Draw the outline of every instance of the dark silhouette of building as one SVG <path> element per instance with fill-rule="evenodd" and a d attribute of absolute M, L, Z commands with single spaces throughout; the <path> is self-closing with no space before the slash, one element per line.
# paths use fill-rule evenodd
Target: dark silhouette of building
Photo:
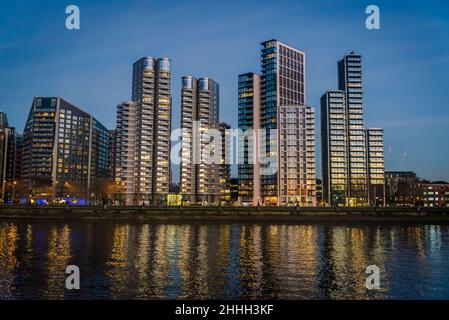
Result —
<path fill-rule="evenodd" d="M 385 173 L 386 188 L 386 194 L 387 204 L 390 206 L 408 207 L 417 205 L 417 201 L 419 201 L 421 192 L 420 181 L 415 172 L 407 171 L 390 171 Z"/>

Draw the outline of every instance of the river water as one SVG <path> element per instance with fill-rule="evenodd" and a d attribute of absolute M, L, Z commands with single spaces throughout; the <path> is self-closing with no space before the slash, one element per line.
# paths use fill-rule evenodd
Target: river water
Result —
<path fill-rule="evenodd" d="M 356 224 L 312 224 L 226 223 L 221 224 L 199 223 L 176 224 L 122 223 L 98 221 L 64 221 L 18 220 L 14 221 L 0 221 L 0 299 L 449 299 L 449 225 L 360 223 Z M 76 265 L 80 268 L 81 290 L 70 291 L 65 288 L 65 270 L 68 265 Z M 366 288 L 366 268 L 371 264 L 380 268 L 380 289 L 371 291 Z"/>

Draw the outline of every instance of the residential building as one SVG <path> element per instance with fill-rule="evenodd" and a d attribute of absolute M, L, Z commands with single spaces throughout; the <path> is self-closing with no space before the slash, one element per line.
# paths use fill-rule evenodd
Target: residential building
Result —
<path fill-rule="evenodd" d="M 417 202 L 421 199 L 421 193 L 422 193 L 419 179 L 415 173 L 410 171 L 389 171 L 385 173 L 386 197 L 388 206 L 409 207 L 417 206 Z"/>
<path fill-rule="evenodd" d="M 323 197 L 324 203 L 333 206 L 343 206 L 347 205 L 348 193 L 348 167 L 347 140 L 347 130 L 345 93 L 342 91 L 328 91 L 321 98 L 321 147 L 322 151 Z"/>
<path fill-rule="evenodd" d="M 260 75 L 253 73 L 246 73 L 238 76 L 238 128 L 241 132 L 238 143 L 238 160 L 239 200 L 240 204 L 246 206 L 250 205 L 255 206 L 261 203 L 261 183 L 258 145 L 259 141 L 258 136 L 260 128 L 260 111 L 261 107 L 260 94 Z"/>
<path fill-rule="evenodd" d="M 384 133 L 383 129 L 372 128 L 366 129 L 365 133 L 367 153 L 367 164 L 368 190 L 367 197 L 368 195 L 367 203 L 372 206 L 386 205 L 385 173 L 384 154 Z"/>
<path fill-rule="evenodd" d="M 116 130 L 109 130 L 108 133 L 109 138 L 108 140 L 109 144 L 108 149 L 108 177 L 112 179 L 110 180 L 115 180 L 116 172 L 115 168 L 116 154 Z"/>
<path fill-rule="evenodd" d="M 279 149 L 280 145 L 279 136 L 281 113 L 281 106 L 306 106 L 306 57 L 304 52 L 279 41 L 274 39 L 261 43 L 261 114 L 260 116 L 261 128 L 266 130 L 265 149 L 266 156 L 276 158 L 277 172 L 273 174 L 263 174 L 269 172 L 263 171 L 261 177 L 261 195 L 264 205 L 288 205 L 289 203 L 285 194 L 285 180 L 281 181 L 281 177 L 285 177 L 287 167 L 280 165 L 286 161 L 283 158 L 286 154 L 280 154 Z M 298 193 L 289 197 L 290 199 L 301 195 Z M 278 133 L 276 137 L 272 136 L 272 130 Z M 298 162 L 300 159 L 291 158 L 291 161 Z"/>
<path fill-rule="evenodd" d="M 232 132 L 231 125 L 224 122 L 220 122 L 218 126 L 221 134 L 221 154 L 220 177 L 220 181 L 221 191 L 220 204 L 225 205 L 229 205 L 231 201 L 231 190 L 230 185 L 231 181 L 231 166 L 232 158 L 231 160 L 232 152 L 231 154 L 232 146 L 232 141 L 233 137 Z"/>
<path fill-rule="evenodd" d="M 323 195 L 325 204 L 331 206 L 354 206 L 385 205 L 384 172 L 384 146 L 382 129 L 364 129 L 364 114 L 362 72 L 362 57 L 353 51 L 338 62 L 338 82 L 339 90 L 326 92 L 321 99 L 322 155 L 323 187 Z"/>
<path fill-rule="evenodd" d="M 239 129 L 243 130 L 244 142 L 239 145 L 239 154 L 243 161 L 239 166 L 240 194 L 242 204 L 285 205 L 316 206 L 315 175 L 315 124 L 314 108 L 307 107 L 306 100 L 306 58 L 304 52 L 274 39 L 261 43 L 261 72 L 260 77 L 251 73 L 239 75 Z M 257 133 L 257 138 L 246 141 L 250 135 L 244 131 L 259 128 L 263 131 Z M 293 150 L 292 144 L 297 146 L 298 150 Z M 251 158 L 259 160 L 250 162 Z"/>
<path fill-rule="evenodd" d="M 316 196 L 317 206 L 323 206 L 323 188 L 322 179 L 316 179 Z"/>
<path fill-rule="evenodd" d="M 108 130 L 91 115 L 63 99 L 59 97 L 35 97 L 33 101 L 23 134 L 22 176 L 21 183 L 28 195 L 34 198 L 49 199 L 59 197 L 78 197 L 86 200 L 96 198 L 103 193 L 104 181 L 107 177 L 108 171 Z"/>
<path fill-rule="evenodd" d="M 310 206 L 316 207 L 315 139 L 315 113 L 314 108 L 302 106 L 280 106 L 279 123 L 280 130 L 279 145 L 279 198 L 280 204 L 287 205 Z"/>
<path fill-rule="evenodd" d="M 421 187 L 422 192 L 421 197 L 422 205 L 425 207 L 449 207 L 449 183 L 442 181 L 438 181 L 436 182 L 427 182 L 422 184 Z"/>
<path fill-rule="evenodd" d="M 124 205 L 133 205 L 138 203 L 137 192 L 137 182 L 136 184 L 137 170 L 136 148 L 137 140 L 137 104 L 131 101 L 121 103 L 117 107 L 117 118 L 115 136 L 115 180 L 117 185 L 116 194 L 117 200 Z"/>
<path fill-rule="evenodd" d="M 222 147 L 221 143 L 222 133 L 220 132 L 219 115 L 219 84 L 208 78 L 195 78 L 190 76 L 182 77 L 181 110 L 181 122 L 182 134 L 181 157 L 180 180 L 180 189 L 185 201 L 194 204 L 219 204 L 222 191 L 221 172 L 222 174 Z M 220 141 L 218 150 L 215 149 L 217 140 Z"/>
<path fill-rule="evenodd" d="M 139 203 L 150 203 L 154 205 L 163 204 L 169 191 L 171 173 L 170 169 L 171 135 L 171 110 L 172 106 L 171 85 L 171 61 L 167 58 L 160 58 L 144 57 L 136 62 L 133 66 L 132 99 L 137 105 L 136 142 L 136 185 L 135 192 Z"/>
<path fill-rule="evenodd" d="M 229 203 L 231 206 L 238 205 L 239 201 L 239 180 L 236 178 L 231 178 L 230 181 L 229 185 L 230 191 L 230 203 Z"/>
<path fill-rule="evenodd" d="M 367 205 L 368 201 L 367 196 L 368 179 L 366 170 L 367 162 L 365 132 L 363 120 L 363 95 L 362 72 L 362 56 L 354 52 L 352 52 L 338 62 L 338 83 L 339 89 L 345 93 L 346 109 L 345 107 L 346 117 L 347 154 L 348 178 L 348 206 L 360 206 Z"/>
<path fill-rule="evenodd" d="M 23 134 L 16 133 L 16 140 L 15 142 L 16 146 L 14 164 L 14 177 L 16 180 L 20 180 L 22 175 L 22 164 L 23 144 Z"/>
<path fill-rule="evenodd" d="M 9 200 L 11 197 L 11 189 L 15 187 L 13 184 L 15 183 L 14 178 L 15 150 L 15 139 L 16 133 L 15 128 L 9 126 L 9 125 L 6 113 L 0 111 L 0 173 L 1 199 L 5 200 Z"/>

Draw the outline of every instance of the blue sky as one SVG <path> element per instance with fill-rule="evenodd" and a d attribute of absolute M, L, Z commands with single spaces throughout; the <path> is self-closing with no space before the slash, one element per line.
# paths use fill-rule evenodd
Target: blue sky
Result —
<path fill-rule="evenodd" d="M 211 77 L 221 85 L 221 119 L 237 127 L 237 74 L 250 71 L 260 72 L 259 56 L 260 42 L 275 38 L 305 51 L 307 55 L 308 104 L 319 107 L 319 98 L 325 91 L 337 88 L 337 60 L 354 49 L 364 55 L 365 121 L 366 126 L 385 128 L 386 170 L 414 170 L 423 178 L 449 180 L 449 4 L 447 0 L 435 1 L 376 0 L 280 1 L 136 1 L 86 1 L 2 0 L 0 10 L 0 107 L 8 114 L 9 122 L 22 131 L 34 96 L 61 96 L 91 113 L 108 127 L 113 128 L 115 124 L 116 105 L 122 101 L 130 99 L 132 63 L 142 56 L 166 56 L 172 58 L 173 84 L 173 128 L 179 127 L 181 76 L 186 75 Z M 81 31 L 70 31 L 65 28 L 65 7 L 71 4 L 78 5 L 81 11 Z M 381 30 L 370 31 L 365 28 L 365 8 L 372 3 L 378 5 L 381 11 Z"/>

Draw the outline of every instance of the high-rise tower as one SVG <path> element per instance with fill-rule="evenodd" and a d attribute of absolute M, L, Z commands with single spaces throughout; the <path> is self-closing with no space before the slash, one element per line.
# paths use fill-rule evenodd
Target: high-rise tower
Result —
<path fill-rule="evenodd" d="M 222 157 L 216 161 L 210 157 L 212 154 L 221 155 L 222 151 L 222 145 L 220 142 L 218 150 L 213 150 L 215 144 L 210 141 L 216 138 L 221 141 L 222 133 L 220 132 L 219 113 L 219 84 L 208 78 L 201 78 L 197 79 L 190 76 L 182 77 L 181 118 L 181 127 L 183 131 L 182 137 L 180 183 L 181 192 L 187 199 L 190 203 L 207 204 L 218 204 L 222 193 L 221 178 L 221 173 L 223 169 L 221 165 Z M 216 137 L 211 137 L 213 132 L 218 134 Z"/>
<path fill-rule="evenodd" d="M 269 40 L 261 43 L 261 68 L 260 81 L 258 76 L 250 73 L 239 76 L 239 129 L 244 130 L 262 130 L 253 141 L 251 146 L 244 142 L 239 151 L 240 158 L 244 160 L 239 166 L 239 184 L 240 202 L 267 205 L 289 205 L 312 206 L 316 204 L 315 175 L 315 143 L 314 108 L 306 107 L 306 57 L 304 52 L 281 42 L 277 40 Z M 274 161 L 261 161 L 255 165 L 247 162 L 254 149 L 260 158 L 272 159 Z M 259 181 L 256 176 L 261 176 Z"/>
<path fill-rule="evenodd" d="M 171 64 L 169 58 L 158 58 L 146 57 L 137 61 L 133 66 L 132 100 L 137 104 L 136 139 L 136 191 L 138 202 L 145 203 L 160 204 L 164 202 L 169 190 L 170 178 L 171 114 L 172 101 L 171 92 Z"/>
<path fill-rule="evenodd" d="M 363 121 L 363 94 L 362 71 L 362 56 L 352 51 L 351 53 L 338 62 L 338 82 L 339 90 L 345 92 L 346 102 L 346 135 L 348 162 L 347 160 L 348 172 L 348 205 L 352 206 L 365 205 L 367 202 L 367 182 L 366 161 L 367 161 L 365 133 Z"/>
<path fill-rule="evenodd" d="M 116 192 L 121 202 L 126 205 L 131 205 L 135 204 L 139 201 L 136 197 L 136 178 L 137 174 L 136 167 L 137 162 L 136 155 L 136 150 L 137 138 L 136 134 L 137 126 L 137 106 L 135 102 L 131 101 L 127 102 L 123 102 L 117 106 L 117 118 L 115 136 L 115 162 L 114 166 L 115 172 L 115 177 L 118 187 Z"/>
<path fill-rule="evenodd" d="M 260 186 L 260 171 L 258 142 L 258 135 L 260 127 L 260 75 L 253 73 L 245 73 L 238 76 L 238 128 L 242 131 L 242 135 L 239 139 L 239 157 L 238 170 L 239 192 L 239 197 L 241 205 L 251 205 L 256 206 L 261 203 Z"/>
<path fill-rule="evenodd" d="M 352 52 L 338 62 L 339 91 L 327 91 L 321 98 L 322 155 L 323 187 L 324 202 L 331 206 L 362 206 L 380 204 L 385 202 L 384 181 L 384 162 L 383 129 L 364 129 L 363 107 L 362 62 L 361 55 Z"/>
<path fill-rule="evenodd" d="M 314 188 L 315 182 L 309 186 L 308 200 L 303 203 L 301 189 L 299 187 L 296 192 L 288 192 L 289 176 L 288 167 L 301 167 L 305 170 L 311 170 L 308 174 L 296 178 L 301 181 L 299 185 L 307 186 L 307 176 L 312 182 L 311 175 L 315 175 L 315 157 L 313 151 L 313 157 L 306 157 L 288 156 L 284 149 L 281 154 L 282 140 L 287 137 L 282 134 L 282 130 L 293 129 L 306 129 L 307 118 L 315 113 L 305 111 L 306 101 L 306 56 L 304 52 L 281 42 L 277 40 L 270 40 L 262 43 L 261 56 L 261 128 L 267 130 L 266 141 L 266 155 L 277 159 L 278 172 L 271 175 L 261 175 L 261 194 L 264 205 L 286 205 L 290 204 L 303 205 L 313 205 L 315 194 Z M 302 119 L 288 128 L 290 124 L 281 121 L 281 113 L 282 107 L 301 107 L 303 114 L 299 115 Z M 306 154 L 306 143 L 296 145 Z M 272 137 L 269 132 L 273 129 L 277 130 L 277 137 Z M 301 139 L 296 136 L 299 132 L 290 134 L 290 139 Z M 285 157 L 289 157 L 287 166 Z"/>

